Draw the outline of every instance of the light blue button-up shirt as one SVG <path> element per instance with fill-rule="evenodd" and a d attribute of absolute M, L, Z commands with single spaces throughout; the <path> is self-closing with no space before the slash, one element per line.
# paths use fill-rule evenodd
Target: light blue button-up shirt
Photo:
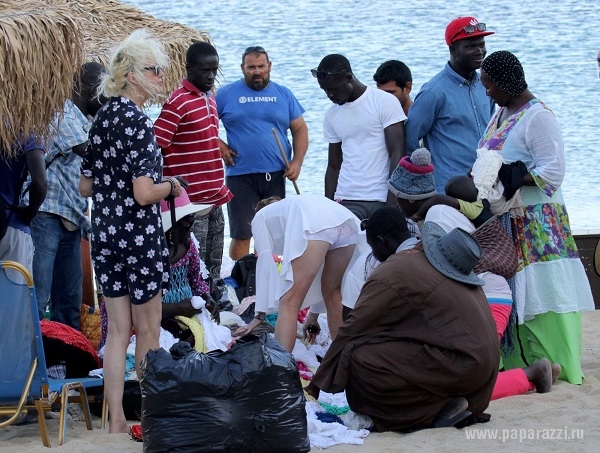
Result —
<path fill-rule="evenodd" d="M 419 147 L 419 142 L 422 138 L 424 145 L 431 153 L 435 171 L 436 192 L 443 193 L 445 184 L 451 177 L 466 174 L 472 166 L 476 158 L 477 146 L 495 109 L 493 101 L 486 95 L 485 89 L 481 83 L 479 74 L 475 72 L 472 80 L 468 81 L 451 69 L 448 62 L 444 69 L 422 87 L 409 111 L 406 127 L 406 150 L 410 153 Z"/>

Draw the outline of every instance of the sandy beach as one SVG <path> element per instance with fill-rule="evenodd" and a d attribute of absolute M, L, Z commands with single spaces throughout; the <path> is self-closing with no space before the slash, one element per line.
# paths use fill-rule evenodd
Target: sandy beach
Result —
<path fill-rule="evenodd" d="M 533 452 L 564 451 L 596 451 L 600 442 L 600 429 L 598 425 L 598 412 L 600 408 L 600 310 L 583 313 L 583 367 L 586 378 L 582 386 L 577 386 L 558 381 L 549 394 L 530 394 L 502 399 L 492 402 L 487 411 L 492 417 L 490 422 L 459 430 L 452 428 L 420 431 L 412 434 L 384 433 L 370 434 L 361 446 L 349 445 L 338 445 L 325 450 L 332 453 L 349 452 L 397 452 L 421 450 L 440 452 L 468 452 L 489 449 L 496 451 L 519 451 L 526 448 Z M 132 441 L 129 435 L 110 435 L 100 429 L 100 420 L 95 416 L 93 431 L 87 431 L 84 422 L 69 421 L 65 446 L 57 447 L 58 420 L 47 420 L 53 447 L 65 452 L 110 453 L 135 453 L 143 451 L 143 444 Z M 0 430 L 0 451 L 15 453 L 38 452 L 44 450 L 37 423 L 23 426 L 11 426 Z"/>

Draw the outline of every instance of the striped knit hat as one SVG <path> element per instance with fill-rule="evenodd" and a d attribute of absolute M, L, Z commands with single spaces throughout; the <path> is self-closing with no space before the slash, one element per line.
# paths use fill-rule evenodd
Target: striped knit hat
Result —
<path fill-rule="evenodd" d="M 398 198 L 409 200 L 420 200 L 429 198 L 435 194 L 435 189 L 434 168 L 431 162 L 431 154 L 426 148 L 418 148 L 410 156 L 406 156 L 401 159 L 397 167 L 392 174 L 388 183 L 389 189 Z"/>

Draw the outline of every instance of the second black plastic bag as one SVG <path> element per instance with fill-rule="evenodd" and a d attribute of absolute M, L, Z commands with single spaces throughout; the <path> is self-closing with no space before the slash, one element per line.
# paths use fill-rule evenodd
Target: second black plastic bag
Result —
<path fill-rule="evenodd" d="M 169 353 L 163 349 L 150 351 L 146 357 L 141 385 L 142 397 L 144 453 L 161 452 L 308 452 L 310 448 L 308 437 L 304 395 L 294 358 L 266 333 L 261 338 L 250 335 L 246 336 L 226 352 L 200 354 L 183 342 L 176 344 Z"/>

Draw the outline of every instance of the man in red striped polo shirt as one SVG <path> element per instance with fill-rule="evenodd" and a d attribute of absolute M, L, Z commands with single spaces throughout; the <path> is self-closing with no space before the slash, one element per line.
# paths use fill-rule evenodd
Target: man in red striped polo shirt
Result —
<path fill-rule="evenodd" d="M 217 104 L 210 92 L 213 87 L 219 64 L 219 59 L 216 49 L 208 43 L 200 42 L 190 45 L 186 55 L 187 76 L 164 105 L 155 125 L 157 143 L 162 149 L 164 160 L 164 176 L 182 176 L 190 183 L 187 192 L 192 203 L 213 204 L 214 208 L 209 214 L 197 217 L 193 227 L 194 233 L 200 244 L 200 255 L 210 272 L 211 282 L 219 278 L 224 244 L 224 219 L 222 206 L 234 197 L 225 185 L 224 166 L 219 149 Z"/>

